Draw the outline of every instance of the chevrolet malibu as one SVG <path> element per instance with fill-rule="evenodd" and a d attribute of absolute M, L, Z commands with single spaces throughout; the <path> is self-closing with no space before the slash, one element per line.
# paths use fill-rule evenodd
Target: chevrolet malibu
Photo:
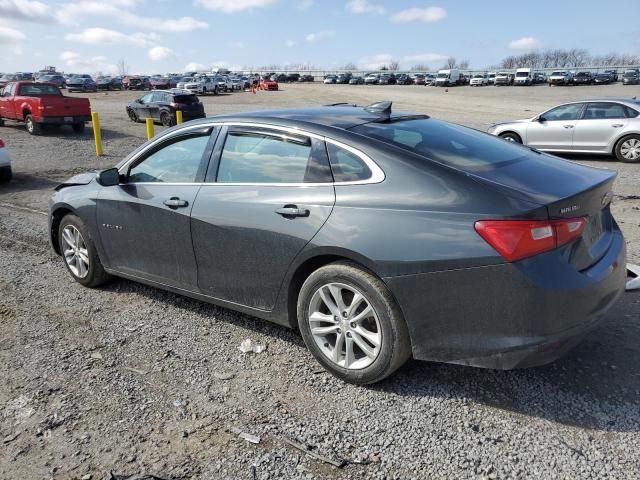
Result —
<path fill-rule="evenodd" d="M 420 115 L 392 112 L 389 101 L 363 108 L 350 105 L 256 112 L 205 118 L 168 129 L 107 170 L 79 175 L 58 186 L 50 204 L 49 239 L 73 279 L 87 287 L 97 286 L 117 276 L 209 302 L 299 330 L 314 358 L 336 377 L 357 384 L 375 383 L 394 372 L 409 358 L 502 369 L 539 365 L 552 361 L 575 344 L 602 319 L 625 287 L 625 240 L 609 209 L 615 173 L 572 163 L 487 134 Z"/>
<path fill-rule="evenodd" d="M 640 162 L 640 101 L 636 97 L 628 98 L 606 98 L 566 103 L 552 108 L 532 118 L 495 124 L 490 127 L 488 132 L 509 141 L 525 144 L 539 150 L 553 152 L 615 155 L 619 161 L 631 163 Z"/>

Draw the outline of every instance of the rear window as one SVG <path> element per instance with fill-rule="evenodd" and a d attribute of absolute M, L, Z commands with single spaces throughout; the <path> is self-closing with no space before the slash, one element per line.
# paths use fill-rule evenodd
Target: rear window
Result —
<path fill-rule="evenodd" d="M 178 95 L 174 96 L 174 102 L 176 103 L 190 105 L 199 103 L 199 101 L 196 95 Z"/>
<path fill-rule="evenodd" d="M 47 96 L 49 95 L 60 96 L 62 95 L 60 91 L 57 87 L 53 85 L 41 84 L 26 84 L 20 86 L 19 95 L 26 96 Z"/>
<path fill-rule="evenodd" d="M 395 146 L 417 153 L 437 162 L 455 167 L 465 171 L 474 172 L 492 171 L 499 167 L 526 159 L 527 151 L 520 146 L 472 129 L 431 119 L 399 121 L 389 123 L 371 123 L 357 126 L 352 129 L 357 132 Z"/>

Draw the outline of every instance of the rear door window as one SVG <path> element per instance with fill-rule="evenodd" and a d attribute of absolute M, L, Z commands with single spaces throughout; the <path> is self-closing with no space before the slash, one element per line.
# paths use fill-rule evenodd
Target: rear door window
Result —
<path fill-rule="evenodd" d="M 625 108 L 622 104 L 607 102 L 601 102 L 597 103 L 589 103 L 584 112 L 582 118 L 586 120 L 593 119 L 606 119 L 625 118 L 626 116 Z"/>
<path fill-rule="evenodd" d="M 217 177 L 217 183 L 246 183 L 255 184 L 270 183 L 277 184 L 324 183 L 333 181 L 323 142 L 302 136 L 291 136 L 278 133 L 251 131 L 232 131 L 227 135 L 220 159 Z"/>

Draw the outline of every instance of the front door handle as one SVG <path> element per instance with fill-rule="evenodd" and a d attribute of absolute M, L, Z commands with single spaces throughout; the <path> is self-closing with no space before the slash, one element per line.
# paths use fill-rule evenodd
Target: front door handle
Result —
<path fill-rule="evenodd" d="M 572 125 L 564 125 L 564 128 L 567 129 L 574 128 L 574 126 Z"/>
<path fill-rule="evenodd" d="M 615 128 L 620 128 L 624 126 L 623 124 L 613 124 L 612 127 Z"/>
<path fill-rule="evenodd" d="M 310 215 L 309 209 L 299 208 L 295 205 L 285 205 L 284 207 L 276 209 L 274 212 L 286 218 L 307 217 Z"/>
<path fill-rule="evenodd" d="M 163 203 L 170 208 L 174 209 L 179 208 L 183 208 L 188 206 L 188 202 L 177 197 L 172 197 L 169 199 L 164 201 Z"/>

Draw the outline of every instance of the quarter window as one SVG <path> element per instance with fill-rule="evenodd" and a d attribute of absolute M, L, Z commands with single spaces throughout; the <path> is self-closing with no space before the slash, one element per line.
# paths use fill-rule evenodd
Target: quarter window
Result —
<path fill-rule="evenodd" d="M 583 119 L 604 119 L 625 118 L 625 108 L 623 105 L 615 103 L 604 102 L 602 103 L 589 103 L 583 115 Z"/>
<path fill-rule="evenodd" d="M 322 143 L 314 141 L 305 137 L 295 138 L 255 132 L 230 132 L 227 137 L 221 156 L 217 177 L 217 182 L 222 183 L 323 183 L 332 181 L 331 173 Z"/>
<path fill-rule="evenodd" d="M 327 143 L 327 148 L 332 171 L 335 182 L 350 182 L 366 180 L 372 176 L 372 172 L 366 164 L 360 157 L 345 149 L 337 146 L 331 143 Z"/>
<path fill-rule="evenodd" d="M 573 104 L 563 105 L 555 108 L 543 114 L 544 119 L 548 121 L 558 121 L 577 120 L 580 113 L 584 105 L 579 103 L 577 104 Z"/>
<path fill-rule="evenodd" d="M 130 169 L 128 179 L 130 183 L 150 182 L 169 183 L 192 183 L 196 181 L 204 152 L 210 136 L 203 136 L 191 137 L 174 142 L 156 151 Z"/>

